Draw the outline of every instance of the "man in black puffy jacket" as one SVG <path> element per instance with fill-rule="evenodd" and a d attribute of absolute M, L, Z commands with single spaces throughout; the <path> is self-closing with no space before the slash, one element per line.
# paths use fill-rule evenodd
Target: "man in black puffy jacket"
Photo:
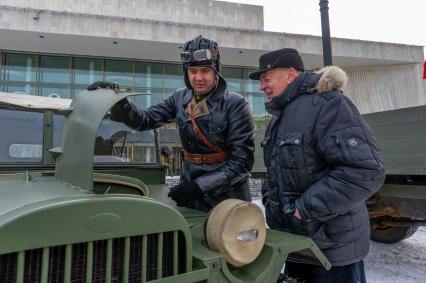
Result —
<path fill-rule="evenodd" d="M 266 219 L 269 226 L 274 229 L 305 235 L 312 238 L 331 262 L 333 267 L 329 271 L 296 257 L 292 257 L 286 263 L 285 273 L 289 277 L 298 279 L 302 282 L 365 282 L 363 259 L 368 254 L 370 230 L 369 219 L 365 201 L 380 188 L 384 180 L 384 170 L 383 159 L 372 132 L 354 105 L 341 91 L 347 79 L 344 71 L 337 67 L 326 67 L 318 73 L 305 72 L 303 62 L 297 50 L 290 48 L 285 48 L 264 54 L 259 58 L 259 70 L 250 74 L 250 79 L 260 80 L 260 88 L 267 96 L 266 109 L 272 116 L 263 140 L 264 160 L 267 170 L 267 177 L 262 188 L 263 203 L 266 211 Z"/>
<path fill-rule="evenodd" d="M 172 188 L 169 195 L 179 206 L 188 207 L 208 211 L 222 200 L 229 198 L 236 198 L 249 201 L 251 200 L 248 184 L 248 178 L 253 165 L 254 141 L 254 123 L 248 103 L 243 96 L 237 93 L 228 91 L 226 82 L 219 71 L 220 59 L 218 44 L 214 41 L 200 36 L 186 42 L 180 55 L 183 66 L 186 88 L 180 89 L 167 98 L 161 103 L 142 110 L 126 99 L 115 105 L 111 110 L 112 119 L 121 122 L 137 130 L 146 130 L 156 128 L 175 121 L 178 126 L 184 154 L 183 171 L 180 184 Z M 105 87 L 105 83 L 99 82 L 87 87 L 91 89 Z"/>

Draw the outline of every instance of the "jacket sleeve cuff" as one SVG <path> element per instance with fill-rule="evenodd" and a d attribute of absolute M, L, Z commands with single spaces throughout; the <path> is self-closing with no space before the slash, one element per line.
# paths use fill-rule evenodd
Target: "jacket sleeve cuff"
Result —
<path fill-rule="evenodd" d="M 310 219 L 309 215 L 306 210 L 302 203 L 301 197 L 297 199 L 296 200 L 294 204 L 296 209 L 298 210 L 301 217 L 301 219 Z"/>
<path fill-rule="evenodd" d="M 211 191 L 219 187 L 228 186 L 229 186 L 229 182 L 228 178 L 224 172 L 217 172 L 215 173 L 201 176 L 194 181 L 199 185 L 199 186 L 204 193 Z"/>

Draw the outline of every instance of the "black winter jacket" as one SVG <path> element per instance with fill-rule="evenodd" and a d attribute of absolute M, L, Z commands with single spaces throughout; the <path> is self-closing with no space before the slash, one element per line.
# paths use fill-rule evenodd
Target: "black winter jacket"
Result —
<path fill-rule="evenodd" d="M 369 251 L 370 233 L 369 219 L 365 201 L 380 188 L 384 180 L 384 170 L 383 159 L 372 132 L 352 102 L 338 90 L 329 89 L 320 93 L 315 88 L 320 78 L 320 74 L 304 72 L 286 90 L 283 94 L 266 103 L 267 110 L 273 115 L 266 131 L 262 145 L 264 149 L 264 160 L 267 167 L 267 179 L 263 185 L 262 192 L 268 226 L 272 228 L 310 236 L 325 254 L 334 266 L 347 265 L 363 259 Z M 338 67 L 333 67 L 330 77 L 321 79 L 335 79 L 332 72 L 343 72 Z M 293 214 L 296 207 L 301 212 L 302 220 L 297 219 Z"/>
<path fill-rule="evenodd" d="M 182 179 L 195 181 L 206 194 L 205 204 L 208 208 L 202 207 L 197 209 L 207 210 L 223 199 L 231 197 L 247 200 L 251 200 L 247 183 L 254 160 L 254 124 L 250 108 L 245 98 L 237 93 L 228 91 L 225 80 L 219 75 L 216 89 L 206 97 L 210 114 L 196 119 L 197 125 L 209 141 L 222 149 L 230 151 L 230 158 L 226 161 L 209 164 L 196 164 L 184 160 Z M 152 106 L 145 110 L 133 108 L 126 114 L 128 118 L 125 122 L 128 126 L 138 130 L 146 130 L 156 128 L 175 121 L 178 126 L 183 149 L 187 152 L 198 154 L 209 154 L 214 152 L 205 145 L 194 131 L 185 106 L 192 100 L 193 94 L 192 90 L 184 88 L 178 90 L 159 104 Z"/>

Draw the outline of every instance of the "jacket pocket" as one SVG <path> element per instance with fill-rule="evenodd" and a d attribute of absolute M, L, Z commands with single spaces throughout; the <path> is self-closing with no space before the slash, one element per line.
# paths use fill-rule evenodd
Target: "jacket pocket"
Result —
<path fill-rule="evenodd" d="M 286 214 L 285 217 L 285 225 L 291 232 L 302 235 L 311 237 L 311 236 L 315 234 L 321 226 L 321 223 L 311 219 L 299 219 L 292 214 Z"/>
<path fill-rule="evenodd" d="M 277 158 L 279 159 L 279 163 L 281 168 L 292 169 L 305 169 L 304 155 L 303 138 L 303 133 L 294 133 L 286 135 L 283 139 L 278 139 L 278 154 Z"/>
<path fill-rule="evenodd" d="M 345 129 L 334 132 L 332 135 L 334 138 L 336 143 L 341 150 L 341 153 L 344 161 L 348 162 L 351 164 L 357 164 L 364 161 L 371 160 L 375 161 L 371 148 L 364 133 L 360 127 L 351 127 Z"/>
<path fill-rule="evenodd" d="M 209 126 L 209 130 L 212 135 L 222 133 L 226 130 L 227 122 L 226 116 L 222 113 L 212 113 L 210 120 Z"/>
<path fill-rule="evenodd" d="M 328 249 L 336 246 L 338 244 L 329 236 L 328 231 L 328 224 L 323 222 L 321 222 L 321 224 L 319 228 L 311 235 L 311 237 L 321 250 L 322 249 Z"/>
<path fill-rule="evenodd" d="M 271 199 L 267 199 L 265 202 L 265 216 L 267 225 L 272 229 L 279 229 L 285 227 L 283 221 L 281 207 L 278 202 L 275 201 Z"/>

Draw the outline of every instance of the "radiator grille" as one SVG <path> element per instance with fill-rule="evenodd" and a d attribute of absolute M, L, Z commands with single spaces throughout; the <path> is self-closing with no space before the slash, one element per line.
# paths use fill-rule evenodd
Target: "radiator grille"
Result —
<path fill-rule="evenodd" d="M 44 282 L 59 283 L 69 279 L 71 283 L 89 282 L 105 282 L 109 280 L 113 282 L 145 282 L 172 276 L 186 272 L 185 238 L 181 232 L 175 231 L 161 233 L 102 240 L 98 241 L 36 249 L 13 253 L 0 255 L 0 283 L 14 283 L 19 280 L 28 283 Z"/>
<path fill-rule="evenodd" d="M 138 237 L 131 237 L 130 240 L 130 254 L 129 275 L 129 282 L 141 282 L 142 278 L 142 251 L 143 243 L 141 242 L 143 242 L 140 236 L 136 236 Z"/>
<path fill-rule="evenodd" d="M 0 256 L 0 282 L 9 283 L 15 283 L 16 281 L 17 269 L 17 263 L 16 265 L 17 259 L 17 253 L 13 253 L 11 254 L 7 254 Z"/>
<path fill-rule="evenodd" d="M 39 282 L 41 281 L 42 258 L 43 253 L 43 249 L 33 249 L 35 250 L 30 250 L 25 252 L 24 278 L 24 283 Z"/>
<path fill-rule="evenodd" d="M 65 246 L 56 246 L 58 247 L 53 247 L 49 249 L 49 272 L 50 274 L 49 283 L 60 283 L 64 282 L 64 273 L 63 271 L 65 267 L 65 253 L 66 251 Z"/>
<path fill-rule="evenodd" d="M 123 282 L 123 277 L 124 257 L 124 252 L 125 246 L 124 248 L 125 243 L 124 238 L 120 238 L 118 239 L 114 239 L 113 244 L 114 242 L 114 247 L 112 261 L 113 270 L 112 271 L 112 281 L 115 282 Z"/>
<path fill-rule="evenodd" d="M 78 243 L 80 244 L 76 244 L 72 245 L 72 257 L 71 268 L 71 282 L 85 282 L 86 275 L 87 269 L 87 243 Z"/>
<path fill-rule="evenodd" d="M 148 247 L 147 262 L 147 279 L 148 281 L 152 280 L 157 279 L 157 272 L 156 268 L 158 260 L 157 257 L 158 253 L 157 252 L 157 239 L 156 234 L 150 234 L 152 235 L 148 235 L 148 244 L 147 249 Z"/>
<path fill-rule="evenodd" d="M 92 282 L 95 283 L 101 283 L 106 281 L 106 277 L 107 257 L 107 240 L 101 240 L 103 241 L 98 241 L 94 242 L 93 247 L 93 254 L 92 275 Z M 113 252 L 117 251 L 116 250 L 115 248 Z"/>

